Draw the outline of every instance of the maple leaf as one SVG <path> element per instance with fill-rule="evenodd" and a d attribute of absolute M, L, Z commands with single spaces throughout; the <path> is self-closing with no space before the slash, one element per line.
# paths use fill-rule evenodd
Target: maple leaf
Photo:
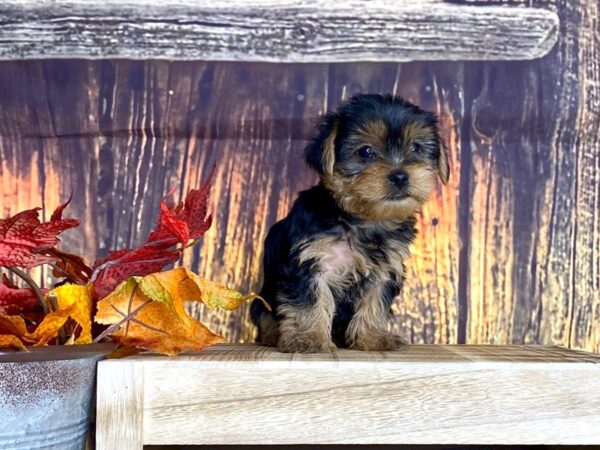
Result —
<path fill-rule="evenodd" d="M 58 311 L 67 311 L 69 316 L 79 327 L 79 336 L 73 340 L 73 344 L 88 344 L 92 343 L 92 336 L 91 332 L 92 324 L 92 283 L 85 285 L 66 284 L 53 289 L 48 293 L 47 297 L 53 297 L 56 301 L 58 307 Z M 71 336 L 76 336 L 74 331 Z"/>
<path fill-rule="evenodd" d="M 6 274 L 2 274 L 2 279 L 0 282 L 0 314 L 5 314 L 9 315 L 27 313 L 40 306 L 39 300 L 32 288 L 20 288 L 10 281 Z"/>
<path fill-rule="evenodd" d="M 259 298 L 255 295 L 245 296 L 220 284 L 208 282 L 182 266 L 168 271 L 150 274 L 143 277 L 132 277 L 122 283 L 111 294 L 99 301 L 95 321 L 110 326 L 103 334 L 111 337 L 120 344 L 172 355 L 184 350 L 198 351 L 213 343 L 223 342 L 223 338 L 213 333 L 201 323 L 186 313 L 184 303 L 191 301 L 207 302 L 208 306 L 232 309 L 240 306 L 243 301 Z"/>
<path fill-rule="evenodd" d="M 216 170 L 215 164 L 205 182 L 201 185 L 199 189 L 190 189 L 186 195 L 185 200 L 175 207 L 167 205 L 167 198 L 172 194 L 172 190 L 161 200 L 161 213 L 159 216 L 156 229 L 149 236 L 148 241 L 159 241 L 164 242 L 169 241 L 175 244 L 178 240 L 184 248 L 190 239 L 197 239 L 203 235 L 210 227 L 212 223 L 212 215 L 209 211 L 209 204 L 211 184 Z"/>
<path fill-rule="evenodd" d="M 203 235 L 212 224 L 212 216 L 209 212 L 209 198 L 211 183 L 215 171 L 214 166 L 208 178 L 199 189 L 193 189 L 188 192 L 184 201 L 175 207 L 167 205 L 167 198 L 172 192 L 162 199 L 160 212 L 155 229 L 148 236 L 145 242 L 139 248 L 125 249 L 112 252 L 106 257 L 95 261 L 93 273 L 90 278 L 94 286 L 94 294 L 98 299 L 102 299 L 115 289 L 122 282 L 132 276 L 143 276 L 156 272 L 177 261 L 188 244 L 190 239 L 197 239 Z"/>
<path fill-rule="evenodd" d="M 167 250 L 158 246 L 146 245 L 136 249 L 126 249 L 117 251 L 112 253 L 98 264 L 92 277 L 94 292 L 97 298 L 102 299 L 124 280 L 132 276 L 139 275 L 144 275 L 159 271 L 164 267 L 177 261 L 180 256 L 180 252 Z"/>
<path fill-rule="evenodd" d="M 14 266 L 26 268 L 31 268 L 38 265 L 55 261 L 54 257 L 45 254 L 46 251 L 57 245 L 60 240 L 57 235 L 68 229 L 79 225 L 79 221 L 72 219 L 62 219 L 62 212 L 71 199 L 64 204 L 59 206 L 52 215 L 49 222 L 40 222 L 38 212 L 41 208 L 36 208 L 24 211 L 5 219 L 0 219 L 0 265 L 7 266 Z"/>
<path fill-rule="evenodd" d="M 89 280 L 92 274 L 92 268 L 89 267 L 83 258 L 77 255 L 65 252 L 57 248 L 52 248 L 45 252 L 45 254 L 56 259 L 53 265 L 52 276 L 59 278 L 64 278 L 71 282 L 81 284 L 86 284 Z"/>

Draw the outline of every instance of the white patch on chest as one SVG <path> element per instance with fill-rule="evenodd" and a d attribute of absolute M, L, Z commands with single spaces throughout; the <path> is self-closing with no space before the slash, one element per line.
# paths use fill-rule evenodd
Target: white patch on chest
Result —
<path fill-rule="evenodd" d="M 346 240 L 338 240 L 338 241 L 331 243 L 328 249 L 323 253 L 319 263 L 319 269 L 322 274 L 342 274 L 348 271 L 354 264 L 354 256 Z"/>
<path fill-rule="evenodd" d="M 306 244 L 300 255 L 300 262 L 309 261 L 314 261 L 318 279 L 329 281 L 349 279 L 355 278 L 349 274 L 354 275 L 360 266 L 364 266 L 363 257 L 352 250 L 349 245 L 348 241 L 344 238 L 338 235 L 322 237 Z"/>

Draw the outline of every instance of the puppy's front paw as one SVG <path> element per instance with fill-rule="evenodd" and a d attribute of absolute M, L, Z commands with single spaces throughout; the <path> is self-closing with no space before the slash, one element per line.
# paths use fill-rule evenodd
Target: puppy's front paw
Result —
<path fill-rule="evenodd" d="M 288 353 L 330 353 L 336 350 L 336 346 L 329 338 L 311 333 L 282 335 L 279 340 L 278 347 L 281 352 Z"/>
<path fill-rule="evenodd" d="M 358 337 L 350 347 L 352 349 L 366 351 L 390 351 L 397 350 L 408 344 L 407 340 L 400 336 L 391 333 L 377 332 L 368 334 Z"/>

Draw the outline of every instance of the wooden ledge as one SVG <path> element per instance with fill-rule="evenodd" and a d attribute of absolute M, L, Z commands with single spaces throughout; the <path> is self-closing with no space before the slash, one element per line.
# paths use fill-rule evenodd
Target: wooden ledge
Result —
<path fill-rule="evenodd" d="M 200 353 L 171 358 L 148 355 L 99 362 L 97 406 L 97 450 L 118 448 L 141 449 L 142 445 L 291 444 L 594 444 L 600 442 L 600 355 L 551 347 L 503 346 L 411 346 L 403 351 L 386 353 L 342 350 L 332 355 L 281 354 L 274 349 L 250 345 L 219 345 Z"/>
<path fill-rule="evenodd" d="M 559 19 L 553 11 L 529 7 L 444 4 L 443 0 L 305 0 L 301 1 L 283 0 L 180 0 L 173 2 L 144 0 L 4 0 L 0 6 L 0 59 L 45 58 L 108 58 L 288 62 L 406 61 L 421 60 L 514 60 L 539 58 L 549 52 L 557 40 Z"/>

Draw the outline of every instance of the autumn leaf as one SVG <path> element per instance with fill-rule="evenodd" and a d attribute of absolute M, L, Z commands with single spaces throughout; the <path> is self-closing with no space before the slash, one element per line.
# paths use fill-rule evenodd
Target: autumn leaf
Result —
<path fill-rule="evenodd" d="M 183 336 L 166 335 L 162 337 L 149 337 L 141 338 L 126 336 L 114 336 L 113 339 L 120 345 L 126 346 L 128 348 L 136 348 L 142 350 L 146 350 L 171 356 L 175 356 L 183 351 L 200 351 L 211 345 L 223 343 L 224 339 L 220 336 L 214 335 L 209 339 L 201 340 L 197 338 L 190 338 Z"/>
<path fill-rule="evenodd" d="M 259 297 L 255 295 L 245 296 L 238 292 L 223 285 L 205 280 L 182 266 L 168 271 L 155 273 L 142 277 L 132 277 L 120 284 L 118 288 L 98 303 L 98 311 L 95 318 L 96 322 L 110 326 L 105 333 L 122 345 L 131 346 L 166 354 L 175 354 L 184 350 L 198 351 L 213 343 L 223 342 L 223 338 L 213 333 L 201 323 L 187 314 L 184 304 L 189 301 L 205 302 L 212 307 L 234 309 L 240 306 L 243 302 Z"/>
<path fill-rule="evenodd" d="M 6 274 L 2 274 L 2 279 L 0 282 L 0 314 L 6 314 L 10 315 L 17 314 L 26 314 L 40 306 L 40 302 L 32 288 L 20 288 L 10 281 Z"/>
<path fill-rule="evenodd" d="M 27 335 L 27 327 L 25 322 L 23 318 L 19 316 L 15 315 L 10 315 L 0 314 L 0 334 L 9 334 L 14 335 L 20 338 Z"/>
<path fill-rule="evenodd" d="M 92 289 L 91 285 L 64 285 L 49 291 L 46 295 L 47 300 L 55 299 L 58 309 L 46 315 L 33 331 L 29 332 L 25 321 L 21 316 L 0 314 L 0 335 L 13 336 L 23 344 L 28 345 L 44 346 L 59 336 L 60 331 L 70 319 L 78 326 L 79 332 L 78 337 L 71 339 L 74 344 L 88 344 L 92 342 L 91 327 Z M 6 338 L 0 344 L 0 348 L 9 346 L 15 347 L 15 340 Z"/>
<path fill-rule="evenodd" d="M 99 299 L 103 298 L 107 295 L 124 280 L 132 276 L 143 275 L 159 271 L 164 267 L 177 261 L 180 256 L 180 252 L 167 250 L 158 246 L 146 245 L 139 248 L 122 250 L 112 253 L 99 264 L 95 269 L 92 279 L 95 294 Z"/>
<path fill-rule="evenodd" d="M 19 316 L 13 316 L 2 314 L 0 314 L 0 348 L 9 348 L 24 349 L 25 347 L 24 341 L 27 334 L 27 329 L 25 321 Z"/>
<path fill-rule="evenodd" d="M 134 345 L 141 348 L 172 355 L 184 350 L 191 350 L 198 351 L 213 343 L 222 342 L 223 338 L 214 334 L 210 330 L 187 314 L 183 306 L 183 302 L 176 296 L 169 296 L 167 301 L 155 301 L 148 297 L 138 286 L 140 278 L 131 278 L 124 282 L 112 293 L 97 303 L 98 311 L 95 318 L 96 322 L 110 326 L 107 331 L 114 340 L 124 345 Z"/>
<path fill-rule="evenodd" d="M 242 303 L 258 299 L 262 300 L 258 295 L 254 294 L 244 296 L 239 292 L 219 283 L 202 278 L 191 272 L 187 273 L 193 281 L 198 286 L 201 295 L 200 300 L 211 309 L 215 309 L 234 310 L 240 307 Z M 265 306 L 270 310 L 270 305 L 263 300 Z"/>
<path fill-rule="evenodd" d="M 69 308 L 52 312 L 46 315 L 34 331 L 26 336 L 28 340 L 35 344 L 37 346 L 43 346 L 48 344 L 49 342 L 57 337 L 60 331 L 74 311 L 76 307 L 72 306 Z"/>
<path fill-rule="evenodd" d="M 53 289 L 49 293 L 47 297 L 52 297 L 56 299 L 59 311 L 68 311 L 69 316 L 80 328 L 79 336 L 74 341 L 75 344 L 88 344 L 92 343 L 92 336 L 91 332 L 92 326 L 92 285 L 79 285 L 67 284 Z"/>
<path fill-rule="evenodd" d="M 40 222 L 38 212 L 40 208 L 23 211 L 12 217 L 0 220 L 0 266 L 14 266 L 26 268 L 31 268 L 38 265 L 55 261 L 54 257 L 45 254 L 46 251 L 56 246 L 60 241 L 58 235 L 67 229 L 79 226 L 79 221 L 72 219 L 62 219 L 62 213 L 68 202 L 57 208 L 49 222 Z"/>
<path fill-rule="evenodd" d="M 22 341 L 17 337 L 13 335 L 0 335 L 0 349 L 5 348 L 13 348 L 21 350 L 26 350 L 26 348 Z"/>
<path fill-rule="evenodd" d="M 94 265 L 94 269 L 90 279 L 93 283 L 95 296 L 99 299 L 103 298 L 111 292 L 122 282 L 132 276 L 143 276 L 157 272 L 178 260 L 191 239 L 197 239 L 207 231 L 212 222 L 212 217 L 209 213 L 209 201 L 210 187 L 214 171 L 214 167 L 209 177 L 199 189 L 194 189 L 189 191 L 184 201 L 175 207 L 169 206 L 166 198 L 162 199 L 160 212 L 155 229 L 148 236 L 144 244 L 137 248 L 125 249 L 112 252 L 107 257 L 97 260 Z"/>
<path fill-rule="evenodd" d="M 209 211 L 209 204 L 211 184 L 217 167 L 214 165 L 207 179 L 199 189 L 193 189 L 189 190 L 183 202 L 174 207 L 168 206 L 167 199 L 171 194 L 170 192 L 161 202 L 161 213 L 159 216 L 156 229 L 149 235 L 148 240 L 155 242 L 171 241 L 172 244 L 180 242 L 184 248 L 190 239 L 197 239 L 203 235 L 210 227 L 212 223 L 212 216 Z"/>
<path fill-rule="evenodd" d="M 92 274 L 92 268 L 89 267 L 83 258 L 77 255 L 65 252 L 57 248 L 53 248 L 45 252 L 45 254 L 54 258 L 55 260 L 53 267 L 52 275 L 57 278 L 65 278 L 72 283 L 85 284 L 88 282 Z"/>

